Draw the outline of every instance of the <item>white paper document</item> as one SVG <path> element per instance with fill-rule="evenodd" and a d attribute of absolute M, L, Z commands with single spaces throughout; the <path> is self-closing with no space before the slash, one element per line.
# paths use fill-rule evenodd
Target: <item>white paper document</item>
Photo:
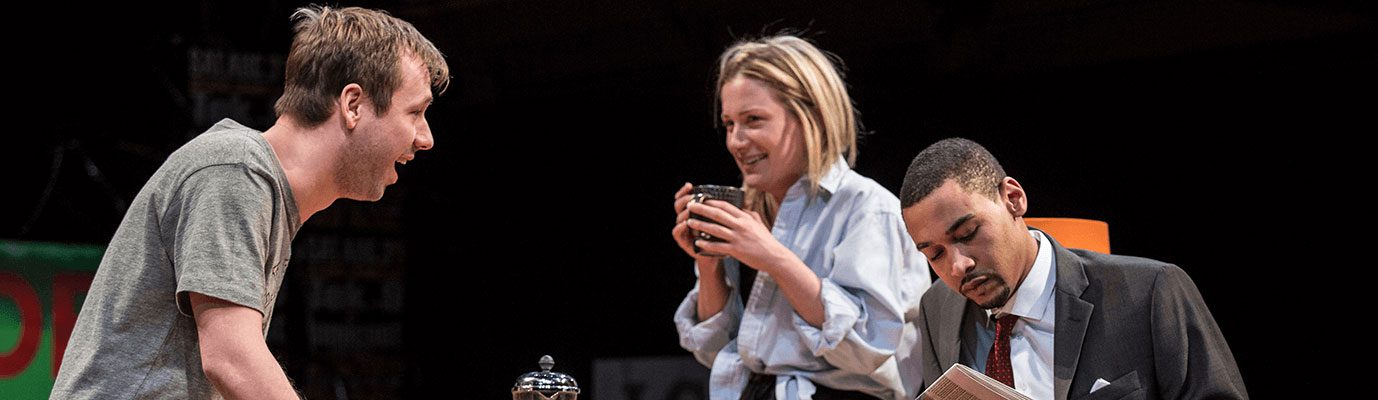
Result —
<path fill-rule="evenodd" d="M 1031 400 L 1031 399 L 998 381 L 959 363 L 951 367 L 928 388 L 915 399 L 917 400 Z"/>

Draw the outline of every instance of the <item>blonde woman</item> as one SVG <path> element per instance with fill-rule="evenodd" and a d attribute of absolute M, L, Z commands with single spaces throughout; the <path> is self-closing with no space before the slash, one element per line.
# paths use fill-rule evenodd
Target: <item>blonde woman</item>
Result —
<path fill-rule="evenodd" d="M 697 281 L 674 315 L 682 345 L 711 370 L 710 398 L 715 400 L 758 399 L 911 399 L 920 383 L 918 354 L 913 352 L 918 335 L 910 321 L 917 314 L 919 298 L 929 285 L 927 266 L 906 232 L 896 197 L 879 184 L 854 172 L 858 121 L 844 83 L 829 55 L 797 36 L 778 36 L 736 43 L 721 55 L 717 82 L 718 104 L 727 147 L 741 171 L 746 199 L 745 211 L 723 201 L 690 202 L 691 183 L 675 193 L 676 224 L 671 233 L 681 248 L 694 259 Z M 724 242 L 695 240 L 692 231 L 704 231 Z M 705 256 L 693 250 L 696 244 L 703 253 L 722 254 L 726 257 Z M 687 218 L 692 212 L 713 222 Z"/>

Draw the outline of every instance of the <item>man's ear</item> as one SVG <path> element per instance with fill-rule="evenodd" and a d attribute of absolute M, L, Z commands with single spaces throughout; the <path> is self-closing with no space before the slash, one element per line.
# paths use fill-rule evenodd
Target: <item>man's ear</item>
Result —
<path fill-rule="evenodd" d="M 1006 177 L 1002 180 L 1001 187 L 1001 192 L 1003 204 L 1013 217 L 1023 217 L 1028 210 L 1027 199 L 1026 193 L 1018 181 L 1011 177 Z"/>
<path fill-rule="evenodd" d="M 361 86 L 355 83 L 352 83 L 345 86 L 341 91 L 337 101 L 337 106 L 341 112 L 340 115 L 343 125 L 349 130 L 353 130 L 358 124 L 361 117 L 360 110 L 363 105 L 363 95 Z"/>

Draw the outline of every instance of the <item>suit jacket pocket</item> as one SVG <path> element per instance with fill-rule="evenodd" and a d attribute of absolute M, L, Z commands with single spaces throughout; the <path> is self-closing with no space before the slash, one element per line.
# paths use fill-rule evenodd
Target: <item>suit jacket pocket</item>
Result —
<path fill-rule="evenodd" d="M 1110 384 L 1100 389 L 1079 398 L 1079 400 L 1117 400 L 1140 399 L 1144 398 L 1144 392 L 1141 387 L 1136 371 L 1133 371 L 1113 380 Z"/>

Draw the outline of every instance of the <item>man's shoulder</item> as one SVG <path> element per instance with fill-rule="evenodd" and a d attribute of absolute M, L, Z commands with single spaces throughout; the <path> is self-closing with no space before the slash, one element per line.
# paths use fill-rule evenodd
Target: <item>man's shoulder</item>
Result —
<path fill-rule="evenodd" d="M 235 151 L 254 151 L 261 147 L 261 132 L 244 126 L 230 119 L 224 119 L 211 127 L 203 133 L 195 137 L 180 149 L 179 152 L 188 151 L 198 153 L 224 154 Z"/>
<path fill-rule="evenodd" d="M 272 176 L 268 172 L 276 160 L 261 132 L 241 125 L 226 118 L 191 140 L 170 155 L 165 163 L 165 168 L 170 167 L 175 171 L 183 171 L 179 175 L 190 175 L 206 167 L 220 165 L 237 165 L 260 171 L 266 176 Z"/>
<path fill-rule="evenodd" d="M 1106 254 L 1076 249 L 1069 249 L 1081 263 L 1088 282 L 1091 286 L 1100 287 L 1104 294 L 1115 294 L 1132 297 L 1151 296 L 1155 287 L 1163 282 L 1188 279 L 1185 271 L 1173 264 L 1144 257 Z"/>
<path fill-rule="evenodd" d="M 1169 263 L 1143 257 L 1107 254 L 1079 249 L 1068 249 L 1068 251 L 1078 258 L 1089 275 L 1107 271 L 1119 271 L 1127 274 L 1153 276 L 1169 269 L 1176 269 L 1177 267 Z"/>

